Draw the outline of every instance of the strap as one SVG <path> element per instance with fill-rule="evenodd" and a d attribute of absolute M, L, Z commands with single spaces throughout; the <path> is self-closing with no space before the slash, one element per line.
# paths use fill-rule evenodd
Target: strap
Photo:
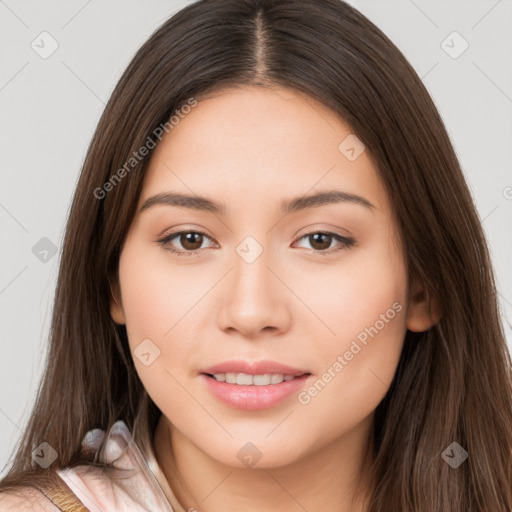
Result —
<path fill-rule="evenodd" d="M 55 472 L 51 472 L 43 478 L 35 480 L 37 481 L 31 484 L 45 495 L 56 507 L 63 512 L 90 512 L 76 496 L 73 492 L 60 476 Z"/>

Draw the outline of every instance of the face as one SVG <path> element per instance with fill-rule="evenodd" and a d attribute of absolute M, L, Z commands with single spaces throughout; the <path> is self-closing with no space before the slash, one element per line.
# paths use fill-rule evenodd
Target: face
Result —
<path fill-rule="evenodd" d="M 421 330 L 419 306 L 408 300 L 407 273 L 391 205 L 369 155 L 339 116 L 310 98 L 286 89 L 225 90 L 200 100 L 161 141 L 152 154 L 136 214 L 122 249 L 111 312 L 114 321 L 126 326 L 136 369 L 144 386 L 173 429 L 214 460 L 238 467 L 250 441 L 263 455 L 267 468 L 288 464 L 336 442 L 368 421 L 387 391 L 395 373 L 406 329 Z"/>

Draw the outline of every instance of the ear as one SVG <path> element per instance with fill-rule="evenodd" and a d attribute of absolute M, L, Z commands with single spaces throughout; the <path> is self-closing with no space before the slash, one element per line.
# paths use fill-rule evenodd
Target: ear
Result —
<path fill-rule="evenodd" d="M 441 310 L 437 300 L 429 295 L 421 284 L 417 280 L 413 280 L 410 287 L 408 301 L 408 306 L 406 324 L 407 329 L 414 332 L 422 332 L 427 330 L 439 321 L 441 314 Z"/>
<path fill-rule="evenodd" d="M 119 281 L 117 276 L 109 275 L 108 279 L 111 293 L 110 298 L 110 312 L 111 316 L 115 323 L 120 324 L 125 324 L 125 319 L 124 310 L 122 304 Z"/>

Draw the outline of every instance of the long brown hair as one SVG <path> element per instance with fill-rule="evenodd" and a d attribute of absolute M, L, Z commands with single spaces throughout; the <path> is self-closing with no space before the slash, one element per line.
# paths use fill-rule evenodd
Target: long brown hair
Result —
<path fill-rule="evenodd" d="M 73 199 L 61 255 L 45 372 L 30 419 L 0 489 L 9 490 L 34 481 L 47 471 L 94 460 L 80 453 L 80 441 L 91 428 L 108 429 L 116 420 L 123 419 L 142 444 L 153 435 L 160 412 L 142 387 L 130 354 L 125 326 L 115 324 L 110 316 L 109 276 L 116 276 L 120 250 L 134 213 L 150 157 L 144 158 L 100 198 L 93 192 L 104 185 L 182 105 L 220 87 L 285 86 L 318 100 L 340 115 L 365 145 L 387 189 L 396 216 L 411 279 L 417 279 L 439 304 L 443 316 L 432 328 L 422 333 L 407 332 L 397 371 L 388 393 L 376 409 L 374 437 L 375 485 L 369 512 L 512 511 L 512 386 L 510 356 L 502 330 L 492 269 L 483 231 L 461 169 L 443 123 L 424 85 L 400 51 L 377 27 L 350 5 L 340 0 L 203 0 L 192 3 L 167 20 L 141 47 L 119 81 L 100 120 L 88 150 Z M 56 462 L 46 471 L 31 462 L 31 452 L 44 440 L 59 453 Z M 454 441 L 468 452 L 468 458 L 455 470 L 440 455 Z"/>

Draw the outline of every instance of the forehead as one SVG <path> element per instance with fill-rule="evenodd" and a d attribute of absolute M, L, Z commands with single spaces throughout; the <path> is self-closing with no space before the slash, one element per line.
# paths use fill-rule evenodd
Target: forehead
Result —
<path fill-rule="evenodd" d="M 251 87 L 243 89 L 224 89 L 199 98 L 197 105 L 181 116 L 179 121 L 162 139 L 153 152 L 145 178 L 139 205 L 152 195 L 169 190 L 218 198 L 228 205 L 248 207 L 247 200 L 255 207 L 282 201 L 283 198 L 306 194 L 316 190 L 337 188 L 349 193 L 363 195 L 380 209 L 386 201 L 378 175 L 367 151 L 340 116 L 312 98 L 290 89 L 277 88 L 267 89 Z"/>

